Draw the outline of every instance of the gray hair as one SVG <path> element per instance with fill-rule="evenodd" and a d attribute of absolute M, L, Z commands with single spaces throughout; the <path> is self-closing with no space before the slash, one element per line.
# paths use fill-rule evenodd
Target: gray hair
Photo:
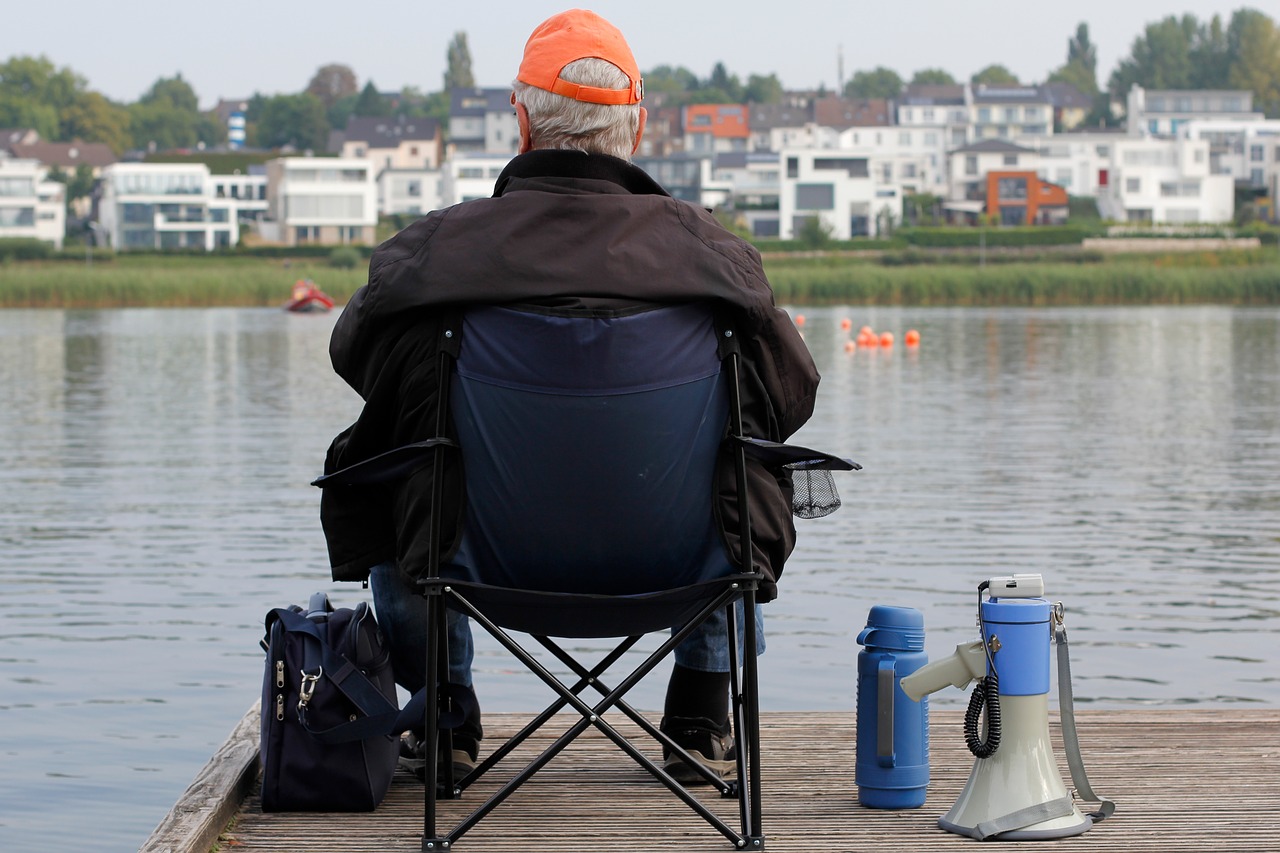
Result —
<path fill-rule="evenodd" d="M 578 101 L 517 81 L 513 83 L 516 101 L 524 105 L 529 113 L 530 134 L 536 148 L 545 149 L 575 150 L 593 154 L 605 154 L 629 161 L 635 145 L 635 139 L 639 124 L 639 105 L 603 105 Z M 612 89 L 625 89 L 632 85 L 626 74 L 611 63 L 597 58 L 583 58 L 566 65 L 559 76 L 567 81 L 584 85 Z"/>

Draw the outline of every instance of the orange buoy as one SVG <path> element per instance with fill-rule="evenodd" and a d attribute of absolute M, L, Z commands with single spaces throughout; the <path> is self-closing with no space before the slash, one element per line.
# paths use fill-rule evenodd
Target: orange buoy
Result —
<path fill-rule="evenodd" d="M 840 321 L 840 328 L 845 331 L 850 331 L 852 324 L 851 319 L 845 318 Z"/>
<path fill-rule="evenodd" d="M 864 334 L 859 334 L 857 341 L 858 345 L 866 347 L 875 347 L 879 345 L 879 340 L 874 333 L 869 332 Z"/>
<path fill-rule="evenodd" d="M 874 330 L 868 325 L 864 325 L 859 331 L 859 335 L 870 335 L 874 333 Z"/>
<path fill-rule="evenodd" d="M 798 314 L 795 318 L 795 324 L 798 326 L 804 326 L 806 318 L 804 314 Z"/>
<path fill-rule="evenodd" d="M 894 336 L 892 332 L 887 331 L 880 334 L 879 343 L 881 347 L 892 347 L 894 340 Z"/>
<path fill-rule="evenodd" d="M 911 347 L 918 346 L 920 341 L 920 336 L 918 330 L 912 329 L 906 332 L 904 336 L 904 342 L 906 345 Z"/>
<path fill-rule="evenodd" d="M 856 347 L 855 342 L 851 340 L 847 340 L 844 345 L 844 351 L 848 353 L 854 351 Z"/>

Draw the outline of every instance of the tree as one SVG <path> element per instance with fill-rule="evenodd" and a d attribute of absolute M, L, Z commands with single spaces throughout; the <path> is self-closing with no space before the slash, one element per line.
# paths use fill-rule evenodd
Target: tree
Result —
<path fill-rule="evenodd" d="M 956 85 L 958 81 L 948 72 L 939 68 L 928 68 L 916 71 L 911 80 L 911 85 Z"/>
<path fill-rule="evenodd" d="M 367 117 L 383 117 L 391 115 L 392 108 L 388 100 L 379 93 L 373 82 L 369 81 L 361 91 L 358 98 L 353 106 L 352 115 Z"/>
<path fill-rule="evenodd" d="M 327 142 L 329 128 L 323 102 L 313 94 L 305 92 L 293 95 L 278 95 L 270 97 L 256 95 L 250 104 L 250 116 L 246 116 L 252 123 L 252 142 L 258 146 L 270 148 L 289 146 L 302 150 L 321 150 Z"/>
<path fill-rule="evenodd" d="M 1048 82 L 1068 83 L 1083 94 L 1092 97 L 1098 93 L 1096 74 L 1096 47 L 1091 43 L 1087 24 L 1082 22 L 1078 26 L 1076 33 L 1068 42 L 1067 63 L 1049 75 Z"/>
<path fill-rule="evenodd" d="M 345 64 L 331 63 L 320 67 L 310 81 L 305 91 L 318 97 L 327 109 L 333 107 L 336 102 L 348 96 L 355 95 L 358 91 L 357 79 L 352 69 Z"/>
<path fill-rule="evenodd" d="M 44 139 L 61 141 L 60 112 L 70 106 L 87 91 L 85 80 L 68 68 L 57 69 L 46 57 L 16 56 L 0 65 L 0 127 L 21 127 L 35 129 Z"/>
<path fill-rule="evenodd" d="M 705 103 L 734 103 L 744 101 L 744 89 L 738 77 L 730 73 L 722 62 L 718 62 L 713 66 L 710 77 L 694 92 L 694 101 Z"/>
<path fill-rule="evenodd" d="M 1191 70 L 1191 82 L 1193 88 L 1225 88 L 1228 84 L 1231 59 L 1231 50 L 1227 34 L 1224 30 L 1221 17 L 1215 14 L 1209 24 L 1198 29 L 1197 36 L 1190 48 Z"/>
<path fill-rule="evenodd" d="M 999 64 L 992 64 L 973 74 L 970 82 L 976 85 L 980 84 L 1001 86 L 1006 85 L 1020 85 L 1018 78 L 1004 66 Z"/>
<path fill-rule="evenodd" d="M 767 76 L 752 74 L 748 79 L 743 95 L 743 99 L 748 102 L 769 104 L 782 102 L 785 89 L 775 73 Z"/>
<path fill-rule="evenodd" d="M 447 62 L 444 78 L 444 89 L 446 93 L 456 88 L 472 88 L 476 85 L 472 69 L 472 61 L 467 41 L 467 35 L 463 30 L 455 33 L 448 46 L 446 58 Z"/>
<path fill-rule="evenodd" d="M 69 106 L 61 111 L 59 118 L 60 138 L 66 140 L 79 139 L 107 144 L 118 156 L 128 148 L 130 141 L 130 117 L 127 109 L 110 101 L 98 92 L 87 92 L 82 94 Z"/>
<path fill-rule="evenodd" d="M 1252 90 L 1255 98 L 1255 107 L 1262 110 L 1270 119 L 1280 117 L 1280 30 L 1270 18 L 1254 10 L 1240 9 L 1233 13 L 1227 32 L 1227 42 L 1230 59 L 1228 82 L 1231 87 Z"/>
<path fill-rule="evenodd" d="M 159 78 L 145 94 L 139 99 L 139 103 L 148 105 L 159 104 L 170 107 L 181 112 L 194 114 L 198 112 L 198 99 L 193 89 L 182 77 L 180 73 L 171 78 Z"/>
<path fill-rule="evenodd" d="M 857 71 L 844 88 L 843 96 L 853 98 L 898 98 L 903 90 L 903 80 L 894 70 L 881 66 L 869 71 Z"/>
<path fill-rule="evenodd" d="M 1143 34 L 1134 39 L 1129 56 L 1121 60 L 1109 79 L 1108 88 L 1115 97 L 1123 97 L 1134 84 L 1150 89 L 1188 89 L 1193 85 L 1192 45 L 1200 28 L 1194 16 L 1189 14 L 1180 19 L 1172 15 L 1146 26 Z"/>
<path fill-rule="evenodd" d="M 670 103 L 685 103 L 684 96 L 698 88 L 699 84 L 696 74 L 684 66 L 674 67 L 661 64 L 643 75 L 646 95 L 665 95 Z"/>

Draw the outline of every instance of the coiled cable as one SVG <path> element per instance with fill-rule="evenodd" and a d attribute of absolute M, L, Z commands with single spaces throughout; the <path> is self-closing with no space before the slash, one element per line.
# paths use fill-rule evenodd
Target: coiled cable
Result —
<path fill-rule="evenodd" d="M 998 676 L 993 668 L 988 675 L 977 680 L 964 719 L 964 731 L 966 743 L 972 754 L 980 759 L 988 758 L 996 752 L 999 746 L 1001 737 L 1001 723 L 998 684 Z M 985 707 L 987 728 L 985 741 L 979 734 L 979 723 Z"/>

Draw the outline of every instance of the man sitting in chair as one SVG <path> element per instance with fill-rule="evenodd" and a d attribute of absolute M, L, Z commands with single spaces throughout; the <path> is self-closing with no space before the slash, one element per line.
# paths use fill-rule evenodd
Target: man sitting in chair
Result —
<path fill-rule="evenodd" d="M 594 13 L 572 9 L 538 25 L 527 42 L 511 98 L 520 129 L 519 153 L 501 173 L 492 198 L 469 201 L 427 215 L 379 247 L 371 260 L 369 282 L 355 294 L 336 324 L 330 348 L 334 368 L 366 402 L 359 420 L 335 439 L 325 463 L 327 473 L 434 434 L 437 408 L 436 357 L 444 331 L 462 305 L 521 303 L 579 306 L 713 302 L 732 314 L 743 352 L 743 414 L 746 434 L 777 441 L 790 437 L 811 415 L 819 377 L 807 349 L 786 313 L 776 307 L 757 252 L 699 207 L 675 200 L 629 159 L 639 146 L 646 118 L 640 69 L 620 31 Z M 432 471 L 429 465 L 389 488 L 326 489 L 321 514 L 336 581 L 371 581 L 378 618 L 390 642 L 397 681 L 411 692 L 423 686 L 426 604 L 405 567 L 423 565 L 432 545 L 426 523 Z M 721 613 L 677 647 L 661 729 L 720 773 L 734 770 L 730 737 L 727 620 Z M 755 565 L 765 576 L 760 600 L 776 597 L 776 579 L 794 545 L 790 481 L 753 464 L 749 472 Z M 467 618 L 449 613 L 449 681 L 471 689 L 472 644 Z M 478 705 L 454 735 L 454 771 L 464 773 L 475 764 L 481 731 Z M 458 543 L 458 513 L 446 512 L 441 550 Z M 735 507 L 721 511 L 726 544 L 738 548 Z M 700 778 L 676 756 L 666 756 L 667 771 L 683 781 Z M 457 470 L 445 469 L 445 500 L 460 504 Z"/>

